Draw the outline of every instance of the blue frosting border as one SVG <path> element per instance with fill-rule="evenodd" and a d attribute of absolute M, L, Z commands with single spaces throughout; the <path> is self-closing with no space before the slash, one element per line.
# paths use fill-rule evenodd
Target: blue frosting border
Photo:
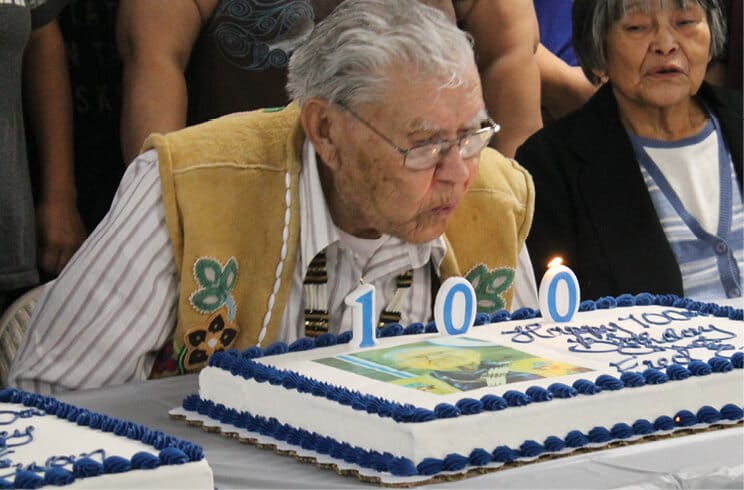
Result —
<path fill-rule="evenodd" d="M 132 456 L 132 460 L 119 456 L 109 456 L 104 459 L 102 464 L 89 458 L 83 458 L 74 463 L 72 471 L 59 467 L 45 469 L 43 476 L 35 471 L 17 470 L 13 483 L 0 477 L 0 489 L 11 488 L 23 489 L 51 485 L 58 486 L 71 484 L 78 478 L 84 478 L 139 469 L 154 469 L 160 466 L 179 465 L 204 460 L 204 453 L 201 446 L 175 437 L 158 430 L 151 429 L 137 423 L 112 417 L 74 406 L 51 397 L 23 391 L 13 388 L 0 389 L 0 402 L 19 404 L 37 409 L 80 426 L 112 433 L 119 436 L 138 441 L 153 447 L 159 451 L 158 456 L 145 452 L 139 452 Z"/>
<path fill-rule="evenodd" d="M 734 422 L 744 419 L 744 409 L 734 404 L 726 404 L 719 410 L 707 405 L 702 407 L 695 413 L 688 410 L 681 410 L 671 416 L 660 416 L 652 422 L 646 419 L 638 419 L 632 425 L 618 423 L 609 428 L 597 426 L 585 433 L 577 430 L 571 431 L 562 438 L 554 435 L 549 436 L 541 443 L 534 440 L 526 440 L 518 449 L 500 445 L 490 451 L 483 448 L 476 448 L 467 456 L 456 453 L 449 454 L 444 458 L 426 458 L 416 464 L 408 458 L 397 456 L 390 453 L 364 449 L 336 439 L 279 422 L 276 418 L 253 415 L 248 412 L 239 412 L 193 394 L 186 398 L 183 403 L 184 410 L 194 412 L 225 424 L 273 438 L 286 443 L 380 472 L 388 472 L 396 476 L 429 476 L 445 471 L 462 471 L 468 466 L 483 466 L 493 463 L 508 463 L 525 458 L 532 458 L 548 453 L 560 452 L 568 448 L 577 449 L 587 446 L 625 440 L 635 437 L 669 433 L 675 429 L 686 428 L 699 424 L 709 425 L 725 420 Z"/>
<path fill-rule="evenodd" d="M 263 349 L 256 346 L 243 351 L 232 350 L 213 354 L 208 365 L 225 370 L 234 375 L 322 397 L 380 417 L 388 417 L 400 423 L 421 423 L 443 418 L 450 418 L 525 405 L 535 402 L 546 402 L 556 398 L 569 398 L 579 395 L 591 395 L 607 390 L 616 390 L 685 379 L 691 376 L 700 376 L 744 368 L 744 352 L 738 351 L 730 359 L 715 356 L 706 362 L 696 361 L 686 366 L 674 363 L 663 370 L 650 368 L 640 372 L 625 372 L 619 378 L 604 374 L 593 380 L 579 379 L 570 386 L 555 382 L 546 388 L 533 386 L 522 392 L 510 389 L 501 396 L 487 395 L 479 399 L 464 398 L 453 404 L 441 403 L 432 410 L 391 401 L 321 382 L 292 371 L 282 370 L 253 361 L 256 358 L 347 343 L 351 340 L 351 332 L 347 331 L 337 335 L 325 334 L 315 338 L 302 338 L 289 345 L 283 342 L 277 342 Z M 624 307 L 654 305 L 682 308 L 708 315 L 744 321 L 744 310 L 712 303 L 700 302 L 674 295 L 657 295 L 642 293 L 637 295 L 626 294 L 616 297 L 604 297 L 594 301 L 588 300 L 581 303 L 579 311 L 587 311 Z M 540 311 L 529 308 L 523 308 L 510 314 L 504 310 L 490 314 L 478 313 L 475 325 L 527 319 L 540 317 Z M 427 324 L 415 323 L 404 328 L 399 324 L 388 324 L 377 332 L 380 337 L 437 332 L 433 321 Z M 183 408 L 221 420 L 221 414 L 209 415 L 212 410 L 202 408 L 197 394 L 184 399 Z M 431 474 L 427 468 L 411 470 L 413 463 L 408 462 L 400 468 L 384 470 L 397 475 Z M 606 433 L 612 435 L 606 440 L 623 439 L 612 432 L 623 433 L 616 427 L 596 431 L 604 435 L 595 440 L 589 437 L 590 442 L 605 442 Z M 535 456 L 543 452 L 535 442 L 527 452 Z M 726 405 L 727 413 L 742 408 L 735 405 Z M 452 470 L 450 462 L 435 472 Z M 576 434 L 569 434 L 566 438 L 575 442 Z M 468 458 L 458 454 L 458 461 Z M 304 431 L 287 427 L 287 431 Z M 553 439 L 545 444 L 558 444 Z M 743 418 L 740 413 L 736 418 L 730 420 Z M 521 455 L 526 448 L 520 448 Z M 370 467 L 376 469 L 377 463 Z"/>

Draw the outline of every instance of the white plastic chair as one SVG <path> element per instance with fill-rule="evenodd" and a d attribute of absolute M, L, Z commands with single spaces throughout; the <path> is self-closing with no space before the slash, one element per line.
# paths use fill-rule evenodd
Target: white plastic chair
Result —
<path fill-rule="evenodd" d="M 23 294 L 18 298 L 4 311 L 0 317 L 0 387 L 6 387 L 11 363 L 14 357 L 30 319 L 33 310 L 44 285 L 40 285 Z"/>

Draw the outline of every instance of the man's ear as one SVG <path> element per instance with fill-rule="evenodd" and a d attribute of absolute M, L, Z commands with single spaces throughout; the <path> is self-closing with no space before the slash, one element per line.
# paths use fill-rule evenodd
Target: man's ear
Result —
<path fill-rule="evenodd" d="M 317 98 L 310 98 L 304 104 L 301 111 L 300 120 L 306 136 L 311 142 L 316 152 L 325 165 L 334 170 L 337 160 L 336 156 L 338 150 L 334 138 L 338 129 L 334 125 L 339 124 L 339 115 L 330 102 Z"/>

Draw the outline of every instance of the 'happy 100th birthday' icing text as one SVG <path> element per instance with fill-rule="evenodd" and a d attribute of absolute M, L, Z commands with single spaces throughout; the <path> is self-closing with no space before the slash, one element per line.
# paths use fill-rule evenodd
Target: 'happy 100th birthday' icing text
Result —
<path fill-rule="evenodd" d="M 511 336 L 511 342 L 523 344 L 530 343 L 537 339 L 564 339 L 568 351 L 579 354 L 617 354 L 616 358 L 608 364 L 621 372 L 643 367 L 662 369 L 673 363 L 684 365 L 694 361 L 704 361 L 713 356 L 728 358 L 743 347 L 728 343 L 738 335 L 714 324 L 712 319 L 696 312 L 668 309 L 657 312 L 633 313 L 597 326 L 562 324 L 543 325 L 537 322 L 520 325 L 501 334 Z"/>

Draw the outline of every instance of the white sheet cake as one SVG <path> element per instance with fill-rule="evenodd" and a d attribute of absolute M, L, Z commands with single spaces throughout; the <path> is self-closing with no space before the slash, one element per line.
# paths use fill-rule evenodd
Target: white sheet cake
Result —
<path fill-rule="evenodd" d="M 744 402 L 744 338 L 742 310 L 667 296 L 638 295 L 584 302 L 581 311 L 570 323 L 548 324 L 533 309 L 478 317 L 480 325 L 461 335 L 448 337 L 433 333 L 417 333 L 433 329 L 433 325 L 389 326 L 375 348 L 361 349 L 348 346 L 349 334 L 302 339 L 289 347 L 283 344 L 215 354 L 199 377 L 199 393 L 184 400 L 183 407 L 171 412 L 241 437 L 265 443 L 390 484 L 415 482 L 443 476 L 464 475 L 551 455 L 565 455 L 580 448 L 600 449 L 619 441 L 629 442 L 693 430 L 741 425 Z"/>
<path fill-rule="evenodd" d="M 214 489 L 212 472 L 199 446 L 137 424 L 78 408 L 49 397 L 8 388 L 0 391 L 0 488 L 43 488 L 48 487 L 111 489 L 133 488 L 172 489 Z"/>

